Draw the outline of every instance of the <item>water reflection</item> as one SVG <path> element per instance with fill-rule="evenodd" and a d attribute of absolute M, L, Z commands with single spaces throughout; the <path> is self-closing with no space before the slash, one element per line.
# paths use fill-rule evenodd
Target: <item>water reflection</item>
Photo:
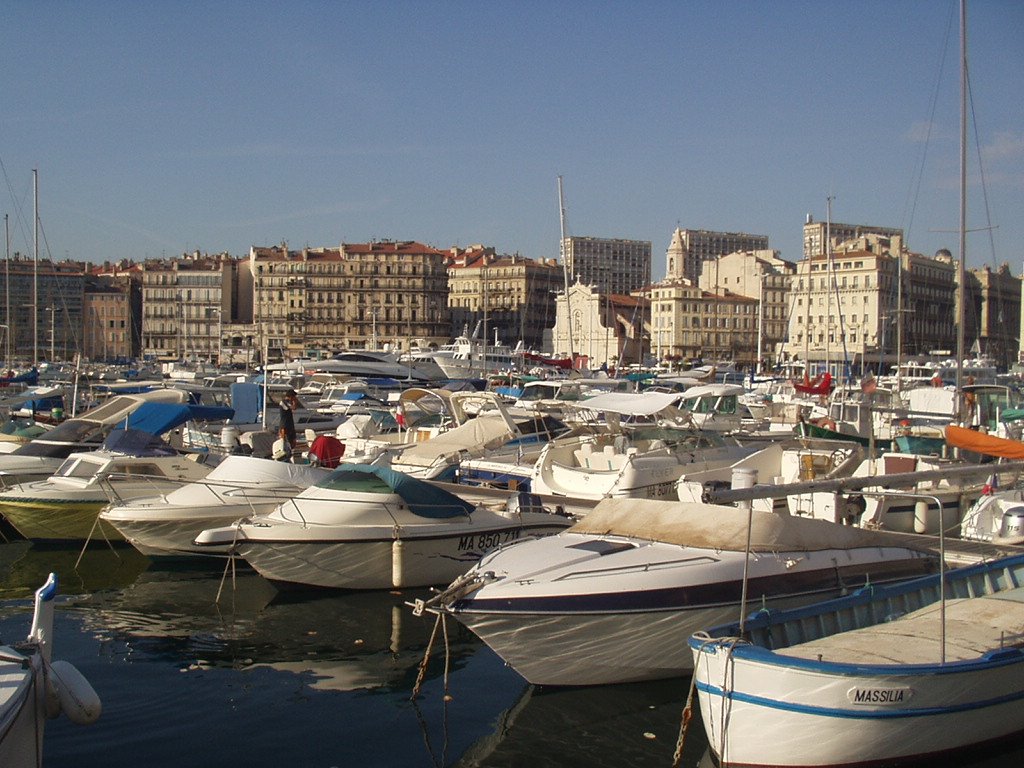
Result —
<path fill-rule="evenodd" d="M 59 591 L 61 595 L 80 595 L 129 585 L 151 565 L 150 560 L 133 548 L 125 546 L 110 547 L 100 543 L 93 543 L 85 549 L 58 547 L 41 547 L 24 540 L 19 540 L 0 544 L 0 600 L 29 597 L 46 579 L 50 572 L 58 573 Z"/>
<path fill-rule="evenodd" d="M 514 705 L 502 713 L 493 732 L 479 739 L 456 764 L 460 768 L 522 766 L 543 755 L 546 763 L 564 766 L 583 766 L 672 765 L 689 679 L 650 683 L 580 688 L 548 688 L 529 686 Z M 696 766 L 706 748 L 702 726 L 696 716 L 690 723 L 683 750 L 681 765 Z"/>

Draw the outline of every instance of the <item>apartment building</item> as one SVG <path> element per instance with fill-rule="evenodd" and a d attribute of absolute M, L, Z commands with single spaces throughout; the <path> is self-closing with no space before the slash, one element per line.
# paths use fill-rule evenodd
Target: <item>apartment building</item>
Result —
<path fill-rule="evenodd" d="M 516 255 L 498 255 L 493 248 L 486 248 L 482 245 L 473 245 L 466 249 L 451 248 L 448 264 L 448 307 L 451 319 L 451 336 L 458 336 L 467 330 L 471 333 L 480 325 L 482 335 L 489 341 L 495 339 L 513 346 L 520 340 L 526 349 L 542 349 L 545 333 L 555 322 L 555 293 L 563 288 L 563 271 L 555 259 L 532 260 Z"/>
<path fill-rule="evenodd" d="M 885 371 L 901 357 L 923 355 L 948 346 L 956 334 L 956 278 L 954 261 L 940 254 L 933 258 L 903 250 L 901 238 L 871 234 L 834 246 L 832 257 L 823 256 L 808 257 L 797 264 L 790 295 L 791 311 L 788 338 L 781 350 L 785 358 L 809 361 L 814 369 L 830 368 L 838 375 L 844 362 L 849 361 L 857 370 L 863 365 Z"/>
<path fill-rule="evenodd" d="M 685 278 L 667 278 L 650 286 L 652 350 L 658 361 L 674 362 L 687 360 L 726 361 L 745 367 L 753 366 L 757 360 L 758 350 L 759 300 L 724 289 L 714 292 L 705 291 Z"/>
<path fill-rule="evenodd" d="M 590 237 L 567 237 L 562 242 L 562 259 L 569 282 L 578 282 L 593 286 L 598 293 L 627 295 L 646 286 L 651 279 L 651 242 L 621 239 L 606 239 Z"/>
<path fill-rule="evenodd" d="M 217 362 L 222 358 L 222 327 L 232 319 L 238 261 L 226 253 L 211 255 L 196 251 L 178 258 L 147 260 L 141 264 L 143 306 L 142 319 L 142 353 L 162 360 L 203 360 Z"/>
<path fill-rule="evenodd" d="M 701 276 L 705 262 L 730 253 L 741 251 L 763 251 L 768 249 L 768 237 L 763 235 L 754 235 L 742 233 L 718 232 L 705 230 L 683 229 L 677 227 L 673 233 L 666 255 L 666 279 L 686 278 L 696 285 Z"/>
<path fill-rule="evenodd" d="M 259 347 L 266 348 L 269 359 L 290 359 L 323 355 L 341 348 L 406 348 L 413 338 L 442 344 L 450 340 L 450 322 L 448 317 L 447 252 L 412 241 L 377 241 L 357 244 L 343 244 L 336 248 L 308 248 L 291 252 L 286 246 L 251 248 L 248 261 L 253 283 L 253 319 L 262 336 Z"/>
<path fill-rule="evenodd" d="M 699 284 L 701 289 L 707 293 L 717 295 L 733 294 L 756 299 L 758 303 L 756 328 L 758 335 L 756 347 L 763 363 L 762 367 L 767 367 L 767 361 L 774 359 L 778 345 L 784 341 L 788 332 L 790 283 L 797 269 L 793 263 L 780 258 L 778 250 L 758 250 L 736 252 L 705 261 Z M 749 346 L 743 343 L 742 347 L 745 351 Z"/>
<path fill-rule="evenodd" d="M 1020 345 L 1021 305 L 1021 293 L 1022 279 L 1011 274 L 1008 264 L 1004 263 L 994 270 L 987 266 L 968 270 L 966 274 L 967 298 L 965 317 L 965 342 L 969 349 L 973 347 L 994 360 L 999 367 L 1007 369 L 1016 362 Z"/>
<path fill-rule="evenodd" d="M 108 263 L 91 268 L 86 274 L 83 304 L 82 355 L 92 361 L 114 361 L 135 358 L 140 356 L 142 311 L 141 266 L 128 262 L 113 264 Z"/>
<path fill-rule="evenodd" d="M 85 264 L 71 261 L 55 262 L 24 257 L 16 253 L 6 261 L 0 273 L 0 334 L 8 334 L 2 337 L 2 348 L 6 351 L 9 339 L 12 355 L 35 363 L 42 360 L 71 360 L 81 347 L 81 338 Z"/>

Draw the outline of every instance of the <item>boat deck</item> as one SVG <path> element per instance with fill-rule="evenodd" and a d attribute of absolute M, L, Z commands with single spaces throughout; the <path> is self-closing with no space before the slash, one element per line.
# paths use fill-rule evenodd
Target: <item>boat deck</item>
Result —
<path fill-rule="evenodd" d="M 941 660 L 941 618 L 940 603 L 935 603 L 886 623 L 840 633 L 777 650 L 777 654 L 806 659 L 856 664 L 935 664 Z M 1024 586 L 985 596 L 946 601 L 946 638 L 945 657 L 947 662 L 977 659 L 985 653 L 1002 648 L 1024 647 Z"/>

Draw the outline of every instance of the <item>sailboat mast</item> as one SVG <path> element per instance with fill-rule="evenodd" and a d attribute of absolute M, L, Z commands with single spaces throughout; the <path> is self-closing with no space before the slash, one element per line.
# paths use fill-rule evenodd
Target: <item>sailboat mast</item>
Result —
<path fill-rule="evenodd" d="M 831 370 L 831 348 L 832 334 L 834 326 L 832 320 L 832 282 L 834 278 L 833 263 L 833 256 L 831 242 L 831 225 L 833 196 L 829 195 L 827 198 L 825 251 L 827 276 L 825 280 L 826 303 L 825 354 L 825 371 Z M 840 314 L 842 309 L 837 309 Z"/>
<path fill-rule="evenodd" d="M 575 358 L 573 341 L 571 308 L 569 300 L 569 278 L 565 246 L 566 237 L 565 230 L 565 211 L 562 181 L 562 177 L 560 174 L 557 178 L 559 205 L 560 237 L 560 253 L 563 269 L 564 294 L 566 305 L 567 336 L 568 342 L 570 363 L 574 365 Z"/>
<path fill-rule="evenodd" d="M 9 369 L 11 366 L 11 335 L 12 331 L 11 324 L 10 290 L 10 245 L 9 216 L 5 213 L 5 237 L 6 247 L 5 270 L 5 321 L 6 325 L 5 332 L 5 364 Z"/>
<path fill-rule="evenodd" d="M 965 347 L 965 334 L 964 321 L 966 314 L 965 308 L 966 290 L 966 180 L 967 108 L 967 58 L 966 25 L 966 1 L 961 0 L 960 5 L 961 27 L 960 50 L 960 92 L 961 97 L 960 112 L 960 199 L 959 226 L 959 262 L 958 266 L 959 312 L 957 327 L 957 357 L 956 386 L 958 402 L 962 401 L 963 391 L 963 363 Z"/>
<path fill-rule="evenodd" d="M 33 168 L 34 208 L 34 230 L 33 245 L 34 255 L 33 278 L 33 300 L 32 304 L 33 314 L 33 367 L 37 366 L 39 358 L 38 353 L 38 272 L 39 250 L 39 223 L 38 200 L 38 170 Z"/>

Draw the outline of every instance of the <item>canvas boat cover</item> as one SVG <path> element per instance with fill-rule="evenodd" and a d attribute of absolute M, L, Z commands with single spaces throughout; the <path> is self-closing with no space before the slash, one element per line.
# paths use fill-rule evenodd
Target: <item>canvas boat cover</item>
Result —
<path fill-rule="evenodd" d="M 747 538 L 748 511 L 737 507 L 699 503 L 613 498 L 603 500 L 579 522 L 568 528 L 568 532 L 598 535 L 616 535 L 683 546 L 730 551 L 744 551 Z M 750 552 L 783 552 L 891 546 L 917 549 L 889 533 L 839 525 L 826 521 L 778 514 L 754 509 L 751 518 Z"/>
<path fill-rule="evenodd" d="M 224 458 L 206 477 L 204 482 L 227 485 L 256 485 L 279 486 L 283 485 L 305 488 L 324 478 L 326 471 L 309 465 L 295 464 L 248 456 L 231 455 Z"/>
<path fill-rule="evenodd" d="M 336 491 L 379 492 L 389 490 L 402 498 L 411 512 L 421 517 L 433 519 L 444 519 L 468 515 L 476 509 L 473 504 L 435 485 L 385 467 L 366 465 L 347 464 L 336 469 L 326 478 L 317 483 L 317 487 Z"/>
<path fill-rule="evenodd" d="M 946 442 L 951 446 L 990 456 L 1016 460 L 1024 460 L 1024 444 L 1020 441 L 1001 438 L 978 431 L 949 424 L 945 429 Z"/>
<path fill-rule="evenodd" d="M 582 408 L 589 410 L 626 415 L 641 416 L 651 416 L 677 404 L 681 397 L 680 393 L 647 392 L 641 393 L 606 392 L 589 397 L 578 404 Z"/>
<path fill-rule="evenodd" d="M 479 456 L 506 443 L 517 435 L 502 417 L 481 416 L 469 420 L 464 424 L 441 433 L 427 441 L 415 444 L 395 457 L 393 464 L 429 467 L 445 457 L 465 453 L 472 456 Z"/>

